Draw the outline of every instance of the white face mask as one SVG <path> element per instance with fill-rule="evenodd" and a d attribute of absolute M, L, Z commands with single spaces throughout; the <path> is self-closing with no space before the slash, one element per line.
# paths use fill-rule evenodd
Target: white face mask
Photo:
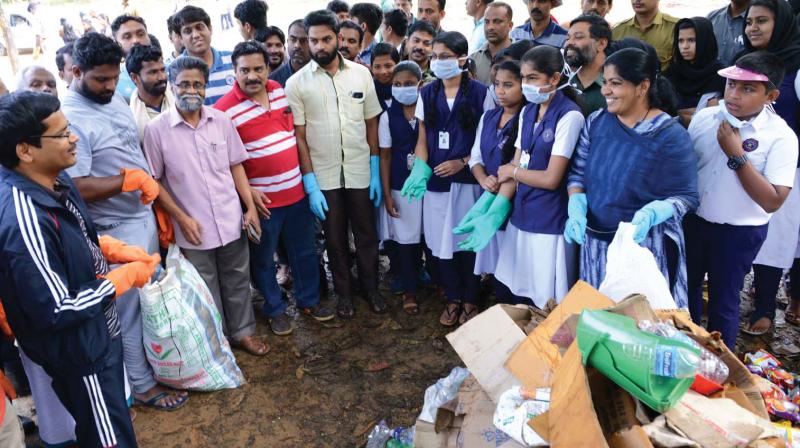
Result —
<path fill-rule="evenodd" d="M 459 65 L 459 59 L 444 59 L 446 60 L 436 59 L 431 62 L 430 67 L 436 77 L 443 80 L 453 78 L 460 75 L 462 71 Z"/>
<path fill-rule="evenodd" d="M 392 96 L 400 103 L 404 105 L 409 105 L 413 104 L 417 102 L 418 94 L 418 87 L 414 86 L 400 87 L 392 86 Z"/>
<path fill-rule="evenodd" d="M 538 86 L 522 83 L 522 91 L 524 96 L 529 103 L 537 104 L 541 104 L 547 101 L 554 92 L 555 91 L 545 92 L 541 92 L 541 89 L 548 87 L 546 86 Z"/>
<path fill-rule="evenodd" d="M 726 121 L 733 127 L 739 129 L 750 123 L 740 119 L 732 115 L 728 110 L 725 104 L 724 100 L 719 100 L 719 112 L 718 117 Z"/>

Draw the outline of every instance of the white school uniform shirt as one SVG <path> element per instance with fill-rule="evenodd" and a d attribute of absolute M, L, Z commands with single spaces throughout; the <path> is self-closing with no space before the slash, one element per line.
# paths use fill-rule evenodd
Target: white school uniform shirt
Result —
<path fill-rule="evenodd" d="M 697 112 L 688 128 L 698 160 L 698 190 L 700 201 L 696 214 L 708 222 L 741 226 L 756 226 L 766 224 L 772 215 L 760 207 L 745 191 L 735 171 L 727 167 L 728 158 L 717 141 L 717 130 L 723 119 L 719 111 L 721 106 L 713 106 Z M 773 185 L 793 187 L 798 155 L 798 140 L 794 133 L 784 120 L 767 106 L 759 114 L 738 130 L 744 145 L 756 149 L 746 152 L 750 164 Z"/>

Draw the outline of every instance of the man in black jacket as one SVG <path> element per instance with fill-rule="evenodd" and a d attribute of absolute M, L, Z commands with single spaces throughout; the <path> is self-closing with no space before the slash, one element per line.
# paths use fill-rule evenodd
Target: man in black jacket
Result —
<path fill-rule="evenodd" d="M 126 403 L 120 331 L 115 299 L 130 289 L 145 286 L 154 272 L 160 258 L 108 237 L 99 240 L 84 203 L 69 177 L 61 171 L 75 164 L 77 135 L 73 133 L 56 97 L 43 93 L 19 92 L 0 99 L 0 204 L 0 292 L 9 322 L 22 349 L 52 377 L 54 391 L 75 420 L 78 445 L 82 447 L 134 447 L 136 442 Z M 109 271 L 110 263 L 124 263 L 120 267 Z"/>

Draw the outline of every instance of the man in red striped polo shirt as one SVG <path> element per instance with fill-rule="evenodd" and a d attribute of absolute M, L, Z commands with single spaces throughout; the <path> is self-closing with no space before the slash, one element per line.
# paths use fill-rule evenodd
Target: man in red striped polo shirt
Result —
<path fill-rule="evenodd" d="M 213 107 L 224 112 L 232 119 L 250 157 L 243 164 L 249 181 L 254 200 L 261 216 L 262 234 L 260 244 L 251 243 L 251 276 L 256 287 L 265 298 L 264 310 L 274 334 L 285 335 L 292 332 L 292 322 L 285 312 L 287 306 L 276 278 L 276 270 L 273 256 L 280 240 L 287 250 L 291 270 L 294 275 L 293 289 L 298 308 L 318 321 L 331 320 L 335 313 L 329 308 L 320 304 L 318 260 L 314 239 L 314 220 L 303 188 L 293 123 L 293 117 L 283 90 L 279 83 L 268 79 L 268 53 L 262 45 L 254 41 L 238 43 L 231 57 L 237 81 L 232 90 L 219 99 Z"/>

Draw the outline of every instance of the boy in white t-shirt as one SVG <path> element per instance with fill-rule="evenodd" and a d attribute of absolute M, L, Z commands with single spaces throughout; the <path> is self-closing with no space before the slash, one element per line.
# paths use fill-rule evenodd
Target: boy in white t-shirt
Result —
<path fill-rule="evenodd" d="M 739 326 L 739 296 L 744 278 L 767 235 L 767 225 L 772 214 L 779 209 L 787 197 L 793 184 L 798 153 L 798 139 L 787 124 L 769 106 L 778 96 L 785 71 L 782 61 L 770 52 L 758 51 L 741 57 L 734 66 L 718 71 L 727 81 L 723 100 L 719 105 L 698 111 L 688 128 L 698 159 L 698 184 L 700 203 L 696 213 L 684 218 L 688 282 L 689 304 L 693 320 L 697 323 L 701 321 L 703 307 L 702 286 L 704 278 L 708 273 L 708 330 L 721 332 L 725 344 L 734 350 Z"/>

